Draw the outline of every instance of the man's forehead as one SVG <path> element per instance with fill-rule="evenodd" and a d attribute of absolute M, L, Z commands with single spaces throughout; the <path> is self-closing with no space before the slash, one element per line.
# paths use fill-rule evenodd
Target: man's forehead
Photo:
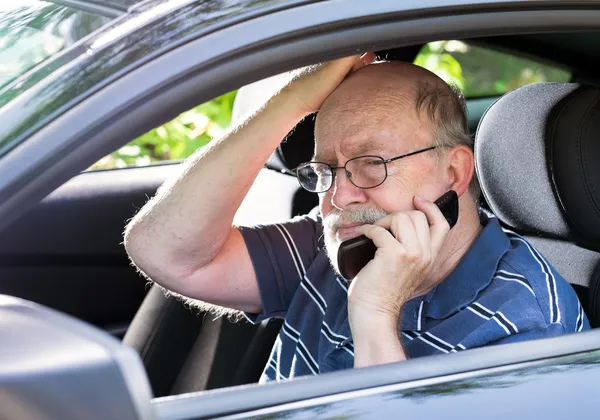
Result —
<path fill-rule="evenodd" d="M 315 157 L 326 157 L 334 160 L 340 154 L 347 158 L 369 154 L 382 155 L 404 150 L 411 147 L 421 128 L 421 122 L 415 113 L 408 109 L 388 107 L 381 103 L 378 109 L 372 108 L 369 104 L 352 112 L 330 112 L 322 116 L 318 115 L 315 130 Z"/>
<path fill-rule="evenodd" d="M 348 159 L 358 156 L 367 155 L 386 155 L 394 152 L 402 145 L 400 139 L 386 134 L 385 138 L 374 136 L 368 136 L 356 139 L 342 139 L 338 142 L 333 141 L 323 142 L 316 139 L 314 156 L 315 160 L 330 162 L 334 162 L 339 158 L 338 154 Z"/>

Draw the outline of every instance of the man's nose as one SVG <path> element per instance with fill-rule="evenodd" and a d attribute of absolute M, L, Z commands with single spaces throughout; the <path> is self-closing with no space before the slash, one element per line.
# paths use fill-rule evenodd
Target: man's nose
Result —
<path fill-rule="evenodd" d="M 331 199 L 332 205 L 340 209 L 344 209 L 351 204 L 358 204 L 366 202 L 366 196 L 363 189 L 356 187 L 349 179 L 347 174 L 344 169 L 338 169 L 337 173 L 334 180 L 334 184 L 332 186 L 332 190 L 333 190 Z"/>

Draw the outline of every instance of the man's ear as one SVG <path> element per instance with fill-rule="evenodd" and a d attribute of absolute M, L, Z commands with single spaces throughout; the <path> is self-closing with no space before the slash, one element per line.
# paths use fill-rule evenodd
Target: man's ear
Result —
<path fill-rule="evenodd" d="M 449 151 L 447 156 L 448 172 L 449 179 L 451 183 L 450 188 L 457 192 L 459 198 L 467 190 L 474 174 L 474 156 L 472 150 L 466 146 L 463 145 L 454 147 Z"/>

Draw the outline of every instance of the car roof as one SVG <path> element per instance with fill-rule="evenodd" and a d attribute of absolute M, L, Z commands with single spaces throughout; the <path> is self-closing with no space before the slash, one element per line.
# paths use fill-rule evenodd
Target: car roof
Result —
<path fill-rule="evenodd" d="M 221 27 L 233 25 L 245 19 L 311 2 L 306 0 L 232 0 L 225 2 L 214 2 L 202 0 L 148 0 L 136 3 L 127 12 L 57 56 L 32 70 L 0 90 L 0 110 L 16 98 L 31 105 L 35 102 L 46 113 L 56 115 L 64 111 L 63 107 L 91 87 L 102 85 L 110 74 L 117 78 L 119 72 L 132 68 L 194 38 L 213 31 Z M 0 155 L 19 142 L 18 138 L 26 132 L 31 133 L 29 122 L 17 123 L 17 119 L 10 118 L 15 124 L 4 126 L 0 138 Z M 100 2 L 121 2 L 123 6 L 136 0 L 95 0 L 94 6 L 101 6 Z M 21 116 L 28 120 L 33 114 L 16 111 Z M 4 148 L 3 139 L 11 139 L 9 147 Z M 43 104 L 47 99 L 57 105 Z M 92 5 L 92 1 L 86 0 L 86 5 Z M 53 0 L 58 4 L 63 4 L 58 0 Z"/>

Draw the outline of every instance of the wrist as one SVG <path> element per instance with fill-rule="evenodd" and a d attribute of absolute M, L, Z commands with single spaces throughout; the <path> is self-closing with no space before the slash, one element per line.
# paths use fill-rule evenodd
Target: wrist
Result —
<path fill-rule="evenodd" d="M 400 297 L 386 301 L 372 302 L 362 299 L 353 299 L 349 298 L 348 303 L 348 308 L 349 316 L 361 319 L 371 319 L 379 321 L 385 324 L 396 324 L 398 321 L 403 307 L 408 299 Z"/>
<path fill-rule="evenodd" d="M 379 364 L 391 363 L 406 360 L 406 356 L 402 347 L 397 326 L 397 320 L 395 321 L 391 317 L 371 318 L 367 322 L 358 324 L 351 325 L 355 356 L 354 367 L 364 367 Z"/>
<path fill-rule="evenodd" d="M 375 310 L 368 308 L 356 306 L 349 306 L 348 311 L 349 323 L 355 339 L 357 335 L 368 338 L 379 336 L 383 334 L 388 335 L 392 333 L 396 333 L 400 315 L 400 310 L 396 311 L 380 310 L 382 309 Z"/>
<path fill-rule="evenodd" d="M 298 92 L 299 87 L 292 83 L 287 85 L 276 94 L 272 99 L 274 106 L 285 111 L 297 121 L 300 121 L 308 115 L 317 111 L 317 110 L 310 106 L 303 98 L 303 92 Z"/>

